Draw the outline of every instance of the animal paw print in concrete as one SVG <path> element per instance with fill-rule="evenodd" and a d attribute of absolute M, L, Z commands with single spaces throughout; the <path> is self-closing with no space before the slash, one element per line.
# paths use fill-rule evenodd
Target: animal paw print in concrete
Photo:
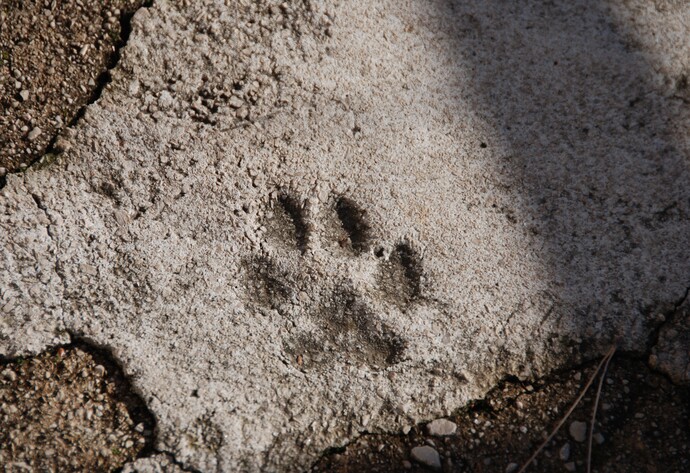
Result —
<path fill-rule="evenodd" d="M 413 305 L 421 301 L 422 277 L 420 258 L 408 243 L 399 243 L 389 248 L 371 246 L 374 239 L 365 211 L 349 198 L 334 198 L 317 210 L 306 210 L 304 203 L 289 195 L 284 194 L 270 202 L 265 210 L 263 223 L 264 237 L 262 248 L 246 266 L 247 304 L 258 312 L 279 314 L 278 320 L 285 324 L 282 350 L 287 360 L 299 369 L 327 368 L 335 363 L 365 364 L 374 369 L 384 368 L 403 361 L 407 345 L 404 334 L 405 318 Z"/>

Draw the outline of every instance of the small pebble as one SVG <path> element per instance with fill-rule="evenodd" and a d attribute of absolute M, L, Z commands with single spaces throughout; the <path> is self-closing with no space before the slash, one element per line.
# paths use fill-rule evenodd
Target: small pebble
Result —
<path fill-rule="evenodd" d="M 505 473 L 511 473 L 516 472 L 519 466 L 517 463 L 509 463 L 506 467 L 505 469 Z"/>
<path fill-rule="evenodd" d="M 240 97 L 233 96 L 229 99 L 228 104 L 229 106 L 235 109 L 237 109 L 243 106 L 244 105 L 244 101 L 239 98 Z"/>
<path fill-rule="evenodd" d="M 559 457 L 562 461 L 566 461 L 570 458 L 571 448 L 569 443 L 566 443 L 560 448 L 559 453 Z"/>
<path fill-rule="evenodd" d="M 170 108 L 173 104 L 174 100 L 171 94 L 167 91 L 163 91 L 159 96 L 158 101 L 158 106 L 162 109 L 166 109 Z"/>
<path fill-rule="evenodd" d="M 407 460 L 405 460 L 401 463 L 403 464 L 403 468 L 407 469 L 411 469 L 412 467 L 412 463 Z"/>
<path fill-rule="evenodd" d="M 36 127 L 29 132 L 27 137 L 29 141 L 33 141 L 41 135 L 42 131 L 39 127 Z"/>
<path fill-rule="evenodd" d="M 604 443 L 605 439 L 605 438 L 601 433 L 597 433 L 593 435 L 594 442 L 595 440 L 596 442 L 596 443 L 600 445 Z"/>
<path fill-rule="evenodd" d="M 8 369 L 3 370 L 1 374 L 3 379 L 7 380 L 11 382 L 16 381 L 17 377 L 16 373 L 12 370 L 8 368 Z"/>
<path fill-rule="evenodd" d="M 572 472 L 576 471 L 576 466 L 574 462 L 569 462 L 564 465 L 564 466 L 567 471 Z"/>
<path fill-rule="evenodd" d="M 441 463 L 440 456 L 437 450 L 429 446 L 419 446 L 413 448 L 411 452 L 412 458 L 416 461 L 422 464 L 430 467 L 436 469 L 441 469 Z"/>
<path fill-rule="evenodd" d="M 103 376 L 105 373 L 105 369 L 102 365 L 98 365 L 94 368 L 94 372 L 99 376 Z"/>
<path fill-rule="evenodd" d="M 128 89 L 130 96 L 136 96 L 139 92 L 140 88 L 140 84 L 138 80 L 134 80 L 130 82 Z"/>
<path fill-rule="evenodd" d="M 71 147 L 71 143 L 64 138 L 62 137 L 58 137 L 56 141 L 54 146 L 57 151 L 59 152 L 63 152 L 67 151 L 72 148 Z"/>
<path fill-rule="evenodd" d="M 584 442 L 586 438 L 587 430 L 587 423 L 578 421 L 574 421 L 570 424 L 569 431 L 571 436 L 575 441 L 580 442 Z"/>
<path fill-rule="evenodd" d="M 19 94 L 20 97 L 22 101 L 26 101 L 29 100 L 30 96 L 30 94 L 28 90 L 24 89 Z"/>
<path fill-rule="evenodd" d="M 243 106 L 236 111 L 235 116 L 240 119 L 245 119 L 248 117 L 249 113 L 247 107 Z"/>
<path fill-rule="evenodd" d="M 444 419 L 437 419 L 427 424 L 427 431 L 429 435 L 436 436 L 447 436 L 455 434 L 457 429 L 457 425 L 451 421 Z"/>

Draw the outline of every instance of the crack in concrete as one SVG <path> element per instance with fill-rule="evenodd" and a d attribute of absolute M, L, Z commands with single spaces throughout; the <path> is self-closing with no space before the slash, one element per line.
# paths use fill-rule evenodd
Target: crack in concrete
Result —
<path fill-rule="evenodd" d="M 673 322 L 675 315 L 690 296 L 690 285 L 685 290 L 683 296 L 663 315 L 663 319 L 659 321 L 650 333 L 646 344 L 646 348 L 643 355 L 647 360 L 651 354 L 654 348 L 659 344 L 659 340 L 662 329 Z M 650 368 L 656 372 L 663 374 L 662 372 L 655 369 L 656 368 Z"/>
<path fill-rule="evenodd" d="M 113 400 L 118 403 L 123 403 L 132 422 L 132 426 L 139 424 L 144 424 L 144 432 L 149 431 L 148 435 L 144 435 L 145 443 L 136 458 L 145 458 L 158 453 L 154 448 L 156 437 L 156 421 L 155 417 L 148 407 L 142 394 L 133 387 L 130 377 L 126 375 L 122 364 L 114 355 L 111 349 L 107 346 L 95 343 L 69 331 L 69 343 L 58 344 L 47 347 L 44 351 L 33 356 L 23 356 L 7 357 L 0 354 L 0 367 L 13 363 L 18 364 L 41 356 L 46 353 L 58 353 L 62 350 L 67 351 L 79 350 L 89 355 L 94 363 L 105 367 L 107 375 L 106 382 L 112 385 L 114 389 Z M 123 471 L 121 466 L 117 471 Z M 196 473 L 192 470 L 183 470 Z M 68 379 L 67 383 L 72 383 Z"/>
<path fill-rule="evenodd" d="M 111 71 L 119 64 L 121 57 L 121 51 L 128 43 L 132 30 L 132 19 L 136 13 L 145 8 L 149 8 L 154 4 L 154 0 L 147 0 L 135 11 L 129 14 L 123 13 L 120 18 L 120 29 L 121 33 L 119 41 L 115 45 L 115 50 L 109 58 L 105 65 L 105 69 L 99 74 L 95 81 L 96 85 L 91 92 L 88 101 L 76 112 L 74 116 L 66 125 L 54 135 L 46 148 L 45 153 L 41 155 L 26 165 L 25 169 L 19 169 L 0 176 L 0 191 L 4 188 L 7 183 L 7 176 L 10 174 L 18 174 L 34 168 L 45 160 L 46 156 L 57 155 L 63 151 L 56 145 L 58 140 L 66 131 L 74 128 L 84 116 L 88 107 L 98 100 L 107 86 L 112 80 L 112 76 Z"/>

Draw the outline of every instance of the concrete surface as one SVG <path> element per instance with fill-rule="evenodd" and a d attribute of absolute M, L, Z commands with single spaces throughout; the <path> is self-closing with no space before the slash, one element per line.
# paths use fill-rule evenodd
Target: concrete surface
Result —
<path fill-rule="evenodd" d="M 478 6 L 441 1 L 323 2 L 207 2 L 157 2 L 135 14 L 132 33 L 105 93 L 65 137 L 73 147 L 40 169 L 9 177 L 1 193 L 0 354 L 7 356 L 36 352 L 76 335 L 111 348 L 158 420 L 157 450 L 171 454 L 180 465 L 204 471 L 300 470 L 310 465 L 326 447 L 344 444 L 364 431 L 396 431 L 411 423 L 442 416 L 483 394 L 507 373 L 526 378 L 605 351 L 614 341 L 624 350 L 645 354 L 665 315 L 680 304 L 690 283 L 688 135 L 689 8 L 681 2 L 556 2 L 544 5 L 485 2 Z M 155 458 L 143 462 L 156 472 Z"/>

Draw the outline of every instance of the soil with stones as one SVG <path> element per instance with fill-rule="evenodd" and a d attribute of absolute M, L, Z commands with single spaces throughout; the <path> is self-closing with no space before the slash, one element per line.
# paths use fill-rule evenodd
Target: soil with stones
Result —
<path fill-rule="evenodd" d="M 141 400 L 132 394 L 119 369 L 98 353 L 88 353 L 79 348 L 59 348 L 30 359 L 20 359 L 2 362 L 0 366 L 0 464 L 8 471 L 112 471 L 141 454 L 146 454 L 151 450 L 154 422 Z"/>
<path fill-rule="evenodd" d="M 117 51 L 128 33 L 129 17 L 143 4 L 144 0 L 111 0 L 93 1 L 71 0 L 3 0 L 0 4 L 0 180 L 5 173 L 17 171 L 35 161 L 52 148 L 60 152 L 61 141 L 54 139 L 61 130 L 75 120 L 84 106 L 96 99 L 103 84 L 107 82 L 107 69 L 117 61 Z"/>
<path fill-rule="evenodd" d="M 117 368 L 104 354 L 85 352 L 78 348 L 58 349 L 32 358 L 2 363 L 0 374 L 0 465 L 62 471 L 114 471 L 135 458 L 151 454 L 153 420 L 140 399 L 135 396 Z M 512 379 L 495 388 L 484 400 L 478 401 L 448 417 L 454 432 L 444 435 L 429 424 L 412 426 L 406 435 L 366 434 L 350 445 L 327 452 L 311 471 L 347 472 L 430 471 L 457 472 L 516 472 L 559 421 L 581 391 L 595 369 L 591 365 L 561 372 L 547 378 L 531 382 Z M 602 388 L 593 439 L 592 472 L 686 472 L 690 467 L 690 389 L 674 385 L 638 360 L 617 354 L 611 363 Z M 535 472 L 586 471 L 588 430 L 598 379 L 558 433 L 527 471 Z M 439 468 L 424 465 L 412 454 L 413 448 L 423 446 L 431 447 L 427 452 L 438 453 Z"/>
<path fill-rule="evenodd" d="M 454 472 L 517 472 L 560 420 L 581 391 L 594 370 L 593 365 L 580 369 L 570 370 L 536 382 L 505 381 L 485 398 L 447 418 L 457 426 L 455 433 L 446 436 L 430 435 L 430 424 L 413 426 L 407 435 L 385 435 L 367 434 L 346 447 L 332 450 L 313 466 L 312 471 L 345 472 L 433 471 Z M 672 384 L 666 378 L 651 371 L 643 362 L 616 355 L 611 363 L 603 385 L 593 439 L 592 472 L 690 472 L 690 390 Z M 577 408 L 526 472 L 586 471 L 588 432 L 598 379 Z M 425 450 L 429 464 L 425 465 L 414 457 L 411 450 L 421 446 L 432 447 Z M 437 460 L 437 467 L 428 466 Z"/>

